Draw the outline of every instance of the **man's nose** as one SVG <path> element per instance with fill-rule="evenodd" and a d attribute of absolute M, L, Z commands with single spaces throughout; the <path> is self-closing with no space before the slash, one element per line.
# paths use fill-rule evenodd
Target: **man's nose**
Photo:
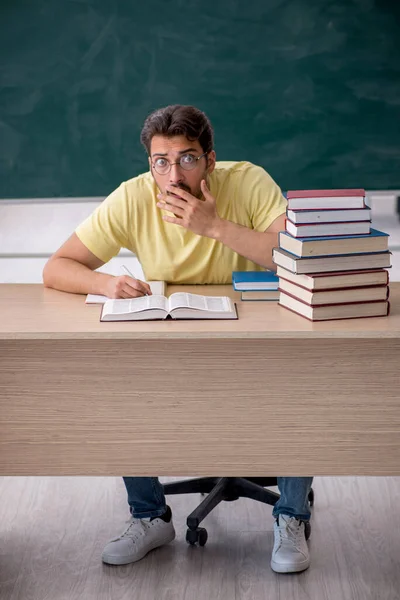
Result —
<path fill-rule="evenodd" d="M 170 176 L 170 183 L 178 183 L 183 180 L 182 179 L 182 171 L 181 167 L 179 163 L 177 164 L 175 163 L 171 165 Z"/>

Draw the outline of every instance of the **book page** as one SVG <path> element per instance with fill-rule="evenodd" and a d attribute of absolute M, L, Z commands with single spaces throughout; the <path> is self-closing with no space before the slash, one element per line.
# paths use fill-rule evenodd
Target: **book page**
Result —
<path fill-rule="evenodd" d="M 85 303 L 88 304 L 103 304 L 110 299 L 106 296 L 102 295 L 88 294 L 86 297 Z"/>
<path fill-rule="evenodd" d="M 135 313 L 148 310 L 157 309 L 168 311 L 167 306 L 167 300 L 164 296 L 158 295 L 153 295 L 149 296 L 145 296 L 129 299 L 123 299 L 107 300 L 104 306 L 104 314 L 124 314 Z"/>
<path fill-rule="evenodd" d="M 224 297 L 212 297 L 195 294 L 180 292 L 178 292 L 171 295 L 169 299 L 169 303 L 170 311 L 179 308 L 188 308 L 198 310 L 213 312 L 230 312 L 231 308 L 228 298 Z"/>

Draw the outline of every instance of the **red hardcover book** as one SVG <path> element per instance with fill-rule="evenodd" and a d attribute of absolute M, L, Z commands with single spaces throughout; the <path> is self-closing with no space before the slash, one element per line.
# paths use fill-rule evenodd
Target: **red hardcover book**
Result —
<path fill-rule="evenodd" d="M 361 196 L 365 196 L 365 189 L 327 189 L 323 190 L 303 190 L 287 191 L 287 199 L 296 198 L 328 197 L 332 197 Z"/>
<path fill-rule="evenodd" d="M 281 279 L 278 290 L 312 307 L 333 305 L 350 304 L 357 304 L 365 302 L 382 302 L 389 299 L 390 287 L 384 285 L 355 287 L 339 288 L 334 290 L 330 289 L 311 290 L 307 290 L 297 284 Z"/>
<path fill-rule="evenodd" d="M 299 299 L 292 295 L 280 290 L 280 298 L 278 305 L 283 307 L 311 321 L 341 320 L 346 319 L 382 317 L 388 316 L 390 311 L 390 304 L 388 300 L 384 301 L 371 301 L 352 303 L 323 304 L 316 306 L 312 306 Z"/>

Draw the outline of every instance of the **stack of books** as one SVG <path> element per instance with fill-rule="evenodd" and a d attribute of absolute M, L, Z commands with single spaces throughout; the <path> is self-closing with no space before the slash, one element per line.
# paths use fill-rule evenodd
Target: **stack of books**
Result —
<path fill-rule="evenodd" d="M 232 281 L 234 290 L 241 292 L 241 301 L 279 301 L 279 293 L 278 289 L 279 285 L 279 279 L 275 273 L 271 271 L 234 271 L 232 274 Z"/>
<path fill-rule="evenodd" d="M 365 191 L 361 189 L 343 190 L 305 190 L 288 192 L 286 231 L 279 233 L 279 248 L 273 249 L 273 260 L 276 265 L 279 279 L 279 304 L 313 321 L 367 317 L 386 316 L 389 312 L 389 278 L 386 269 L 390 267 L 390 253 L 388 249 L 388 234 L 371 228 L 371 213 L 365 202 Z"/>

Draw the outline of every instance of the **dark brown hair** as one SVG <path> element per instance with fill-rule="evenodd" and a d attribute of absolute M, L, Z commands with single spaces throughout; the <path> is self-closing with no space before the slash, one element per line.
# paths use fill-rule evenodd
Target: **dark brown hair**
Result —
<path fill-rule="evenodd" d="M 168 137 L 183 135 L 190 141 L 194 141 L 198 140 L 204 152 L 209 152 L 213 150 L 213 129 L 207 116 L 201 111 L 193 106 L 177 105 L 171 105 L 164 108 L 159 109 L 150 114 L 146 119 L 142 130 L 140 139 L 148 154 L 150 155 L 150 149 L 151 141 L 154 135 L 160 135 Z"/>

